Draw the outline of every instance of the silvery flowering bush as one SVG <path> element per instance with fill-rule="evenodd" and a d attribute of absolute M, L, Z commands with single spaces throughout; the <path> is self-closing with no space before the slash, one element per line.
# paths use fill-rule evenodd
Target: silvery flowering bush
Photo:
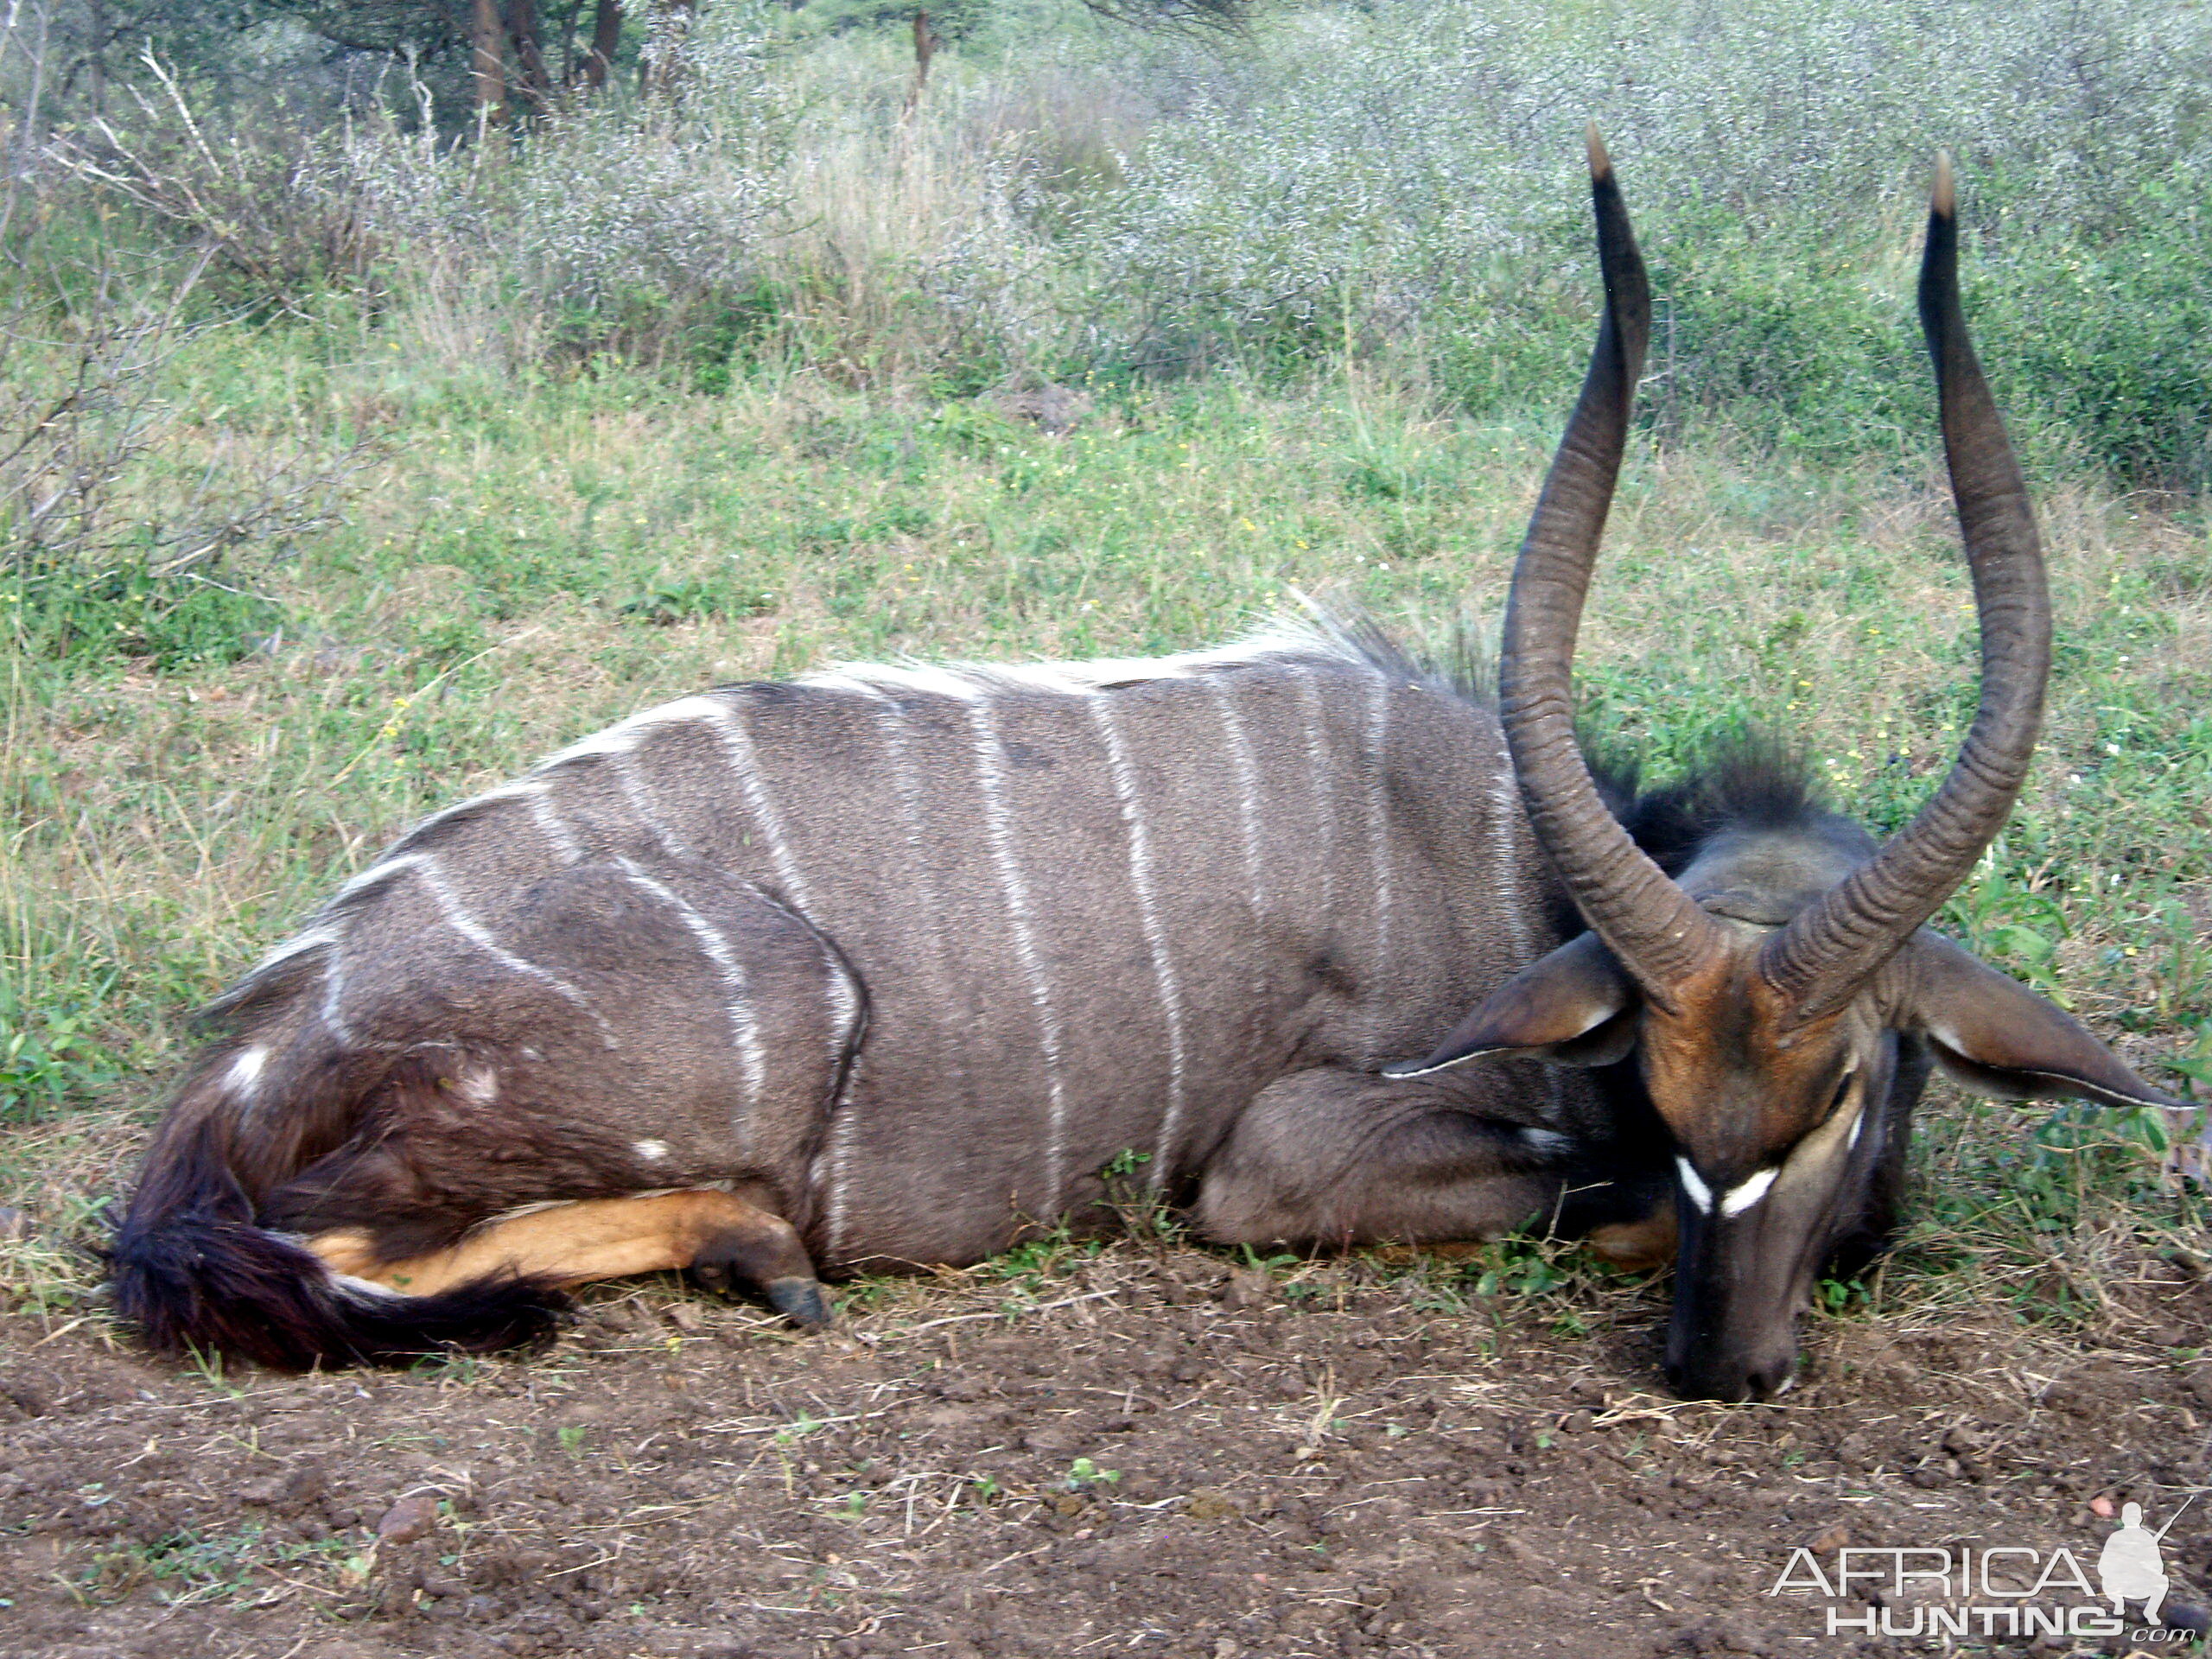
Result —
<path fill-rule="evenodd" d="M 235 249 L 240 269 L 291 302 L 319 282 L 433 271 L 448 309 L 498 300 L 532 321 L 504 335 L 623 350 L 728 371 L 744 354 L 779 353 L 855 382 L 918 378 L 954 391 L 1008 377 L 1179 375 L 1230 362 L 1262 375 L 1378 358 L 1472 410 L 1556 406 L 1586 349 L 1594 292 L 1580 158 L 1582 124 L 1597 120 L 1622 166 L 1660 302 L 1648 405 L 1662 423 L 1720 417 L 1764 442 L 1821 450 L 1917 443 L 1929 416 L 1910 308 L 1912 255 L 1932 152 L 1956 151 L 1966 194 L 1970 296 L 2002 394 L 2033 451 L 2074 448 L 2142 480 L 2200 483 L 2212 468 L 2212 219 L 2200 184 L 2212 159 L 2212 10 L 2138 0 L 2094 7 L 2082 0 L 1856 0 L 1847 8 L 1802 0 L 1364 0 L 1274 13 L 1247 40 L 1151 38 L 1018 5 L 938 64 L 918 100 L 902 41 L 878 35 L 800 40 L 782 10 L 718 4 L 690 35 L 670 98 L 609 97 L 512 133 L 442 135 L 425 108 L 359 115 L 272 162 L 198 137 L 149 148 L 187 187 L 141 189 L 157 209 Z"/>
<path fill-rule="evenodd" d="M 2212 162 L 2212 16 L 2199 9 L 1868 0 L 1827 9 L 1794 0 L 1651 0 L 1581 7 L 1380 0 L 1363 9 L 1317 9 L 1280 22 L 1249 55 L 1206 59 L 1183 47 L 1155 54 L 1152 77 L 1176 94 L 1125 164 L 1126 188 L 1088 214 L 1071 238 L 1115 304 L 1093 349 L 1136 361 L 1240 350 L 1266 358 L 1406 343 L 1471 403 L 1507 403 L 1571 377 L 1587 319 L 1592 276 L 1579 176 L 1583 123 L 1602 126 L 1627 181 L 1660 292 L 1662 397 L 1726 408 L 1775 437 L 1859 445 L 1922 415 L 1907 257 L 1936 148 L 1958 153 L 1977 241 L 1974 275 L 2009 349 L 2057 326 L 2094 356 L 2131 353 L 2127 310 L 2165 303 L 2156 334 L 2122 371 L 2165 378 L 2140 396 L 2113 460 L 2201 476 L 2211 354 L 2190 346 L 2212 321 L 2183 275 L 2212 259 L 2205 216 L 2171 188 Z M 2087 259 L 2102 272 L 2097 294 L 2064 278 Z M 2154 405 L 2177 398 L 2171 430 L 2147 432 Z"/>

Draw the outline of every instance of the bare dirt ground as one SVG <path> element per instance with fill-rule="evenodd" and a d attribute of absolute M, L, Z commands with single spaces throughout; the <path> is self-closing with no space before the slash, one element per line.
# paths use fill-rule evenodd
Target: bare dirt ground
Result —
<path fill-rule="evenodd" d="M 1854 1316 L 1818 1325 L 1804 1383 L 1772 1407 L 1681 1405 L 1656 1391 L 1660 1286 L 1618 1281 L 1541 1294 L 1478 1294 L 1459 1262 L 1373 1255 L 1254 1268 L 1171 1243 L 1122 1243 L 939 1281 L 863 1286 L 830 1336 L 795 1337 L 761 1314 L 658 1281 L 599 1295 L 553 1350 L 535 1358 L 295 1378 L 156 1364 L 117 1344 L 100 1316 L 16 1315 L 0 1324 L 0 1653 L 68 1658 L 344 1659 L 530 1655 L 1065 1659 L 1075 1655 L 1477 1656 L 2024 1650 L 2027 1642 L 1827 1637 L 1818 1597 L 1766 1594 L 1799 1545 L 1831 1566 L 1844 1547 L 1995 1545 L 2072 1549 L 2092 1569 L 2114 1505 L 2133 1497 L 2161 1524 L 2205 1477 L 2212 1367 L 2185 1344 L 2212 1312 L 2199 1265 L 2145 1258 L 2108 1289 L 2150 1338 L 2120 1349 L 2033 1332 L 2002 1315 L 1961 1322 Z M 2212 1578 L 2212 1504 L 2197 1504 L 2166 1537 L 2165 1559 L 2184 1604 Z M 2136 1643 L 2044 1638 L 2037 1650 L 2125 1652 Z"/>

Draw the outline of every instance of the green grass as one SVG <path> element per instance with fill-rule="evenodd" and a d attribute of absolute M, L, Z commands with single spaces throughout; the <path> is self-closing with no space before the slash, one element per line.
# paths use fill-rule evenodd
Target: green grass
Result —
<path fill-rule="evenodd" d="M 884 654 L 1035 657 L 1172 650 L 1219 638 L 1308 588 L 1363 604 L 1416 639 L 1494 616 L 1557 413 L 1478 423 L 1380 385 L 1325 379 L 1297 394 L 1259 395 L 1228 379 L 1103 396 L 1093 420 L 1054 439 L 963 401 L 837 391 L 807 376 L 746 380 L 709 397 L 625 370 L 495 381 L 337 325 L 204 336 L 166 370 L 180 421 L 133 487 L 147 500 L 225 442 L 339 455 L 372 444 L 338 523 L 233 556 L 219 578 L 257 599 L 187 653 L 54 622 L 100 601 L 31 580 L 10 594 L 0 873 L 0 1195 L 77 1232 L 130 1174 L 132 1135 L 188 1046 L 183 1020 L 408 823 L 635 709 L 706 683 Z M 1940 480 L 1923 467 L 1809 469 L 1738 454 L 1725 434 L 1697 428 L 1630 459 L 1580 653 L 1587 699 L 1600 722 L 1668 766 L 1712 730 L 1748 716 L 1802 736 L 1842 801 L 1879 830 L 1899 823 L 1934 785 L 1974 705 L 1974 624 Z M 2072 1007 L 2164 1086 L 2212 1091 L 2212 556 L 2202 518 L 2062 476 L 2040 480 L 2062 635 L 2045 744 L 2019 814 L 1944 921 L 1989 959 Z M 2037 1264 L 2195 1227 L 2194 1205 L 2159 1188 L 2158 1128 L 2138 1116 L 1961 1104 L 1946 1092 L 1930 1104 L 1912 1243 L 1889 1275 L 1947 1295 L 1996 1251 L 2047 1304 Z M 1551 1292 L 1551 1268 L 1500 1258 L 1493 1289 Z M 1067 1252 L 1004 1264 L 1023 1283 Z M 7 1283 L 29 1296 L 52 1276 L 22 1266 Z"/>

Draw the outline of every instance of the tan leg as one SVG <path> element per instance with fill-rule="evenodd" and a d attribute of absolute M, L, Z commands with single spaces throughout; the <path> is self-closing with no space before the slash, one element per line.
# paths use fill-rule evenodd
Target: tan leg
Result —
<path fill-rule="evenodd" d="M 661 1270 L 689 1268 L 713 1289 L 728 1290 L 741 1280 L 757 1283 L 778 1308 L 804 1325 L 826 1324 L 829 1313 L 811 1264 L 794 1229 L 780 1217 L 731 1194 L 712 1190 L 694 1190 L 636 1198 L 591 1200 L 556 1205 L 487 1224 L 448 1249 L 401 1261 L 381 1261 L 369 1233 L 350 1229 L 318 1235 L 308 1245 L 334 1271 L 410 1295 L 432 1295 L 472 1281 L 506 1273 L 570 1285 Z"/>
<path fill-rule="evenodd" d="M 1674 1205 L 1670 1198 L 1662 1201 L 1649 1215 L 1637 1220 L 1594 1227 L 1586 1236 L 1586 1243 L 1596 1253 L 1617 1267 L 1630 1269 L 1653 1268 L 1673 1262 L 1677 1249 L 1677 1222 Z"/>

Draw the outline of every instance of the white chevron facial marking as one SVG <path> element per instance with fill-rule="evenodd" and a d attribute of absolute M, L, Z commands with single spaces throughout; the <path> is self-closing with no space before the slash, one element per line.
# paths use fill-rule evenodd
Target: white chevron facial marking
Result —
<path fill-rule="evenodd" d="M 1166 1105 L 1152 1162 L 1151 1184 L 1157 1191 L 1173 1175 L 1185 1107 L 1185 1039 L 1181 989 L 1156 890 L 1149 832 L 1144 818 L 1135 772 L 1115 715 L 1111 693 L 1100 692 L 1094 696 L 1090 708 L 1106 748 L 1110 773 L 1127 836 L 1130 880 L 1165 1020 L 1169 1077 Z"/>
<path fill-rule="evenodd" d="M 1683 1188 L 1695 1207 L 1703 1213 L 1710 1214 L 1713 1207 L 1713 1197 L 1710 1189 L 1687 1157 L 1677 1154 L 1675 1160 L 1679 1176 Z"/>
<path fill-rule="evenodd" d="M 1718 1212 L 1724 1217 L 1732 1217 L 1741 1214 L 1759 1202 L 1772 1186 L 1779 1172 L 1777 1168 L 1770 1167 L 1756 1173 L 1722 1196 Z"/>
<path fill-rule="evenodd" d="M 476 1104 L 489 1104 L 498 1097 L 498 1078 L 496 1071 L 487 1065 L 477 1065 L 462 1071 L 455 1081 L 455 1088 L 463 1097 Z"/>
<path fill-rule="evenodd" d="M 666 1143 L 657 1140 L 645 1139 L 633 1142 L 632 1152 L 642 1161 L 652 1162 L 663 1160 L 668 1155 L 669 1148 Z"/>

